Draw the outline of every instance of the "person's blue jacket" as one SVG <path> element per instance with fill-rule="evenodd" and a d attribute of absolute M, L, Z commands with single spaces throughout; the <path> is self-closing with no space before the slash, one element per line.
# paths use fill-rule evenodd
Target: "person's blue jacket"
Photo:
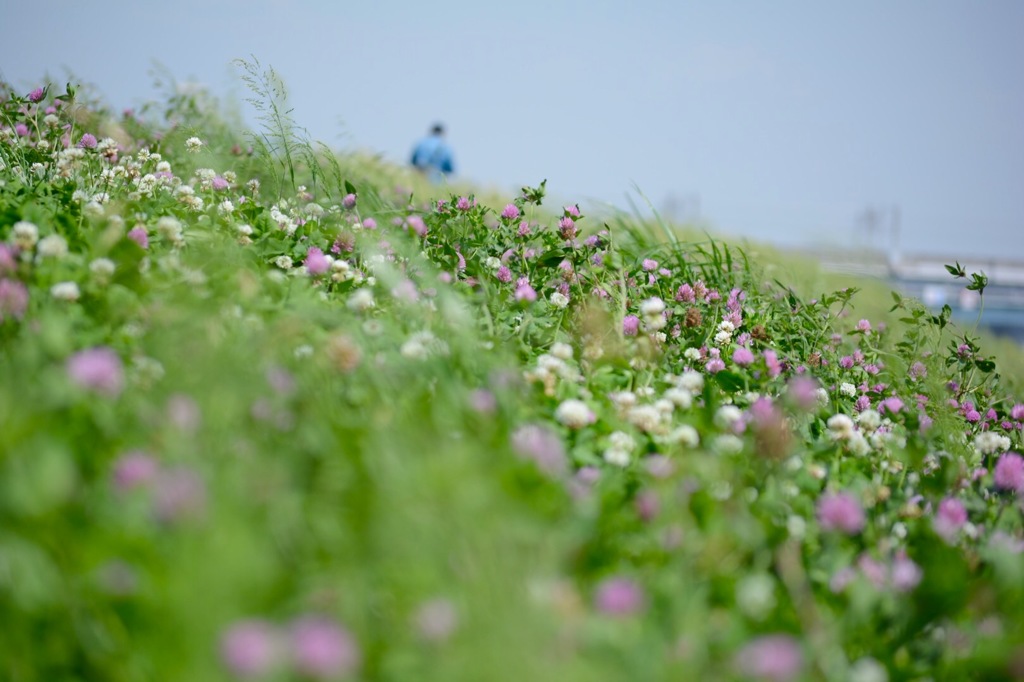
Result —
<path fill-rule="evenodd" d="M 424 138 L 415 146 L 411 158 L 412 165 L 418 169 L 426 173 L 435 181 L 439 181 L 443 176 L 454 172 L 454 164 L 451 149 L 440 135 L 433 134 Z"/>

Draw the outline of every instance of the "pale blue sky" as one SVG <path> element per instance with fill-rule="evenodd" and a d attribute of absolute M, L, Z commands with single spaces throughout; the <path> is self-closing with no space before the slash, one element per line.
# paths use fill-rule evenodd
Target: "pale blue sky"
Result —
<path fill-rule="evenodd" d="M 155 59 L 182 81 L 198 81 L 220 95 L 245 95 L 231 59 L 254 55 L 286 79 L 297 120 L 316 138 L 335 145 L 375 150 L 396 161 L 404 161 L 413 142 L 436 119 L 447 123 L 461 176 L 509 191 L 547 178 L 552 195 L 589 206 L 604 202 L 622 205 L 634 182 L 660 208 L 674 195 L 680 216 L 699 210 L 716 230 L 771 242 L 861 245 L 856 216 L 867 206 L 900 207 L 902 250 L 950 255 L 1024 256 L 1024 2 L 1013 0 L 913 0 L 694 2 L 572 2 L 521 0 L 515 3 L 273 0 L 198 2 L 28 0 L 6 7 L 0 37 L 0 76 L 29 89 L 46 71 L 60 78 L 68 67 L 118 109 L 153 98 L 151 67 Z"/>

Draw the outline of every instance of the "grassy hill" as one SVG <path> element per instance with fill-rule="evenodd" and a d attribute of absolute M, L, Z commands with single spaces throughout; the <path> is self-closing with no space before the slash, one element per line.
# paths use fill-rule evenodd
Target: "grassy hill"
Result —
<path fill-rule="evenodd" d="M 1024 402 L 1013 393 L 988 342 L 958 330 L 914 301 L 831 285 L 825 275 L 774 256 L 625 216 L 594 216 L 585 205 L 549 206 L 543 184 L 509 196 L 432 185 L 400 168 L 314 146 L 291 126 L 272 74 L 251 63 L 244 70 L 264 118 L 262 130 L 249 136 L 201 98 L 175 97 L 130 117 L 116 117 L 69 89 L 0 90 L 0 644 L 0 677 L 12 680 L 618 680 L 623 679 L 788 680 L 1007 679 L 1023 676 L 1024 462 L 1020 455 Z"/>

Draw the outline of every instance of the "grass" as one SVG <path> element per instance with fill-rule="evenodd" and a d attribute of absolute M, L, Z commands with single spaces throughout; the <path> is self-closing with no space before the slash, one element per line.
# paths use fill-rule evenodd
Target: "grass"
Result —
<path fill-rule="evenodd" d="M 0 673 L 10 680 L 432 679 L 1007 679 L 1021 656 L 1024 461 L 1019 458 L 1024 407 L 1007 379 L 1017 371 L 991 344 L 902 298 L 893 321 L 891 294 L 861 281 L 855 287 L 781 256 L 632 216 L 590 216 L 587 205 L 546 206 L 544 184 L 503 198 L 460 186 L 437 187 L 370 157 L 333 154 L 295 130 L 272 71 L 244 63 L 267 127 L 246 137 L 205 98 L 175 97 L 136 116 L 116 118 L 72 92 L 3 93 L 0 128 L 0 596 Z M 94 132 L 116 126 L 129 140 L 119 148 Z"/>

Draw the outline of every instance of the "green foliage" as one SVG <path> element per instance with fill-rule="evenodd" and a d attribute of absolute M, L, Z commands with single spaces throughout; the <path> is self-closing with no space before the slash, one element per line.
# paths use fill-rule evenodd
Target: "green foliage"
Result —
<path fill-rule="evenodd" d="M 248 155 L 207 97 L 173 91 L 167 101 L 120 122 L 121 145 L 99 133 L 110 115 L 73 108 L 74 89 L 33 102 L 4 88 L 0 140 L 0 622 L 0 677 L 11 680 L 432 679 L 750 679 L 779 664 L 777 679 L 852 679 L 885 669 L 889 679 L 1007 679 L 1023 655 L 1024 483 L 1014 470 L 1024 413 L 986 342 L 914 300 L 862 283 L 825 287 L 757 252 L 700 234 L 691 239 L 659 218 L 586 216 L 577 204 L 545 209 L 546 182 L 507 199 L 456 189 L 419 201 L 429 188 L 374 160 L 315 147 L 294 126 L 281 79 L 254 60 L 238 62 L 264 125 Z M 985 275 L 972 273 L 968 287 L 983 293 Z"/>

